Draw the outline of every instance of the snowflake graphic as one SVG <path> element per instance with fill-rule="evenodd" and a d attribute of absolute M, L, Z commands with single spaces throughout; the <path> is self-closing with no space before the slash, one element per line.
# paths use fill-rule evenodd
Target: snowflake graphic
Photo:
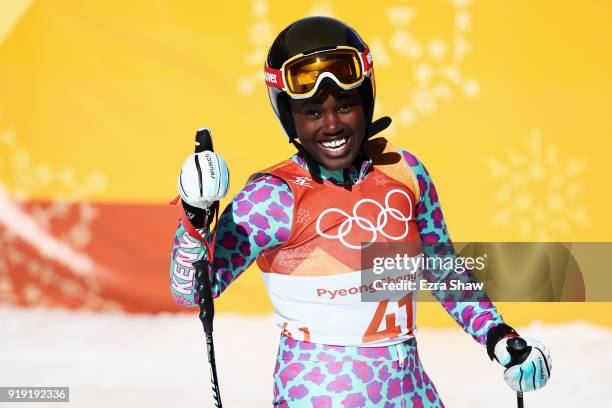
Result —
<path fill-rule="evenodd" d="M 499 182 L 499 188 L 493 197 L 500 209 L 492 215 L 490 221 L 493 226 L 517 230 L 522 240 L 549 241 L 553 239 L 559 239 L 559 235 L 569 237 L 574 227 L 589 227 L 590 221 L 585 206 L 580 200 L 584 187 L 580 177 L 586 166 L 585 160 L 574 158 L 561 158 L 556 146 L 543 144 L 541 133 L 535 129 L 525 143 L 525 149 L 519 153 L 510 149 L 503 158 L 489 158 L 487 162 L 492 177 Z"/>
<path fill-rule="evenodd" d="M 263 75 L 262 64 L 265 60 L 267 56 L 268 48 L 274 39 L 276 32 L 275 27 L 270 23 L 268 10 L 270 5 L 270 0 L 253 0 L 251 4 L 251 15 L 253 19 L 253 23 L 249 28 L 248 43 L 253 47 L 253 52 L 246 56 L 245 61 L 246 65 L 251 67 L 251 73 L 241 76 L 237 81 L 236 88 L 239 94 L 246 95 L 252 95 L 257 86 L 262 86 L 263 82 Z M 323 1 L 314 1 L 307 15 L 333 16 L 333 11 L 329 2 Z"/>
<path fill-rule="evenodd" d="M 373 179 L 376 185 L 379 186 L 386 187 L 390 180 L 386 177 L 380 174 L 374 174 L 373 177 Z"/>
<path fill-rule="evenodd" d="M 241 76 L 236 83 L 237 92 L 243 95 L 249 95 L 253 93 L 257 85 L 263 82 L 263 74 L 261 69 L 262 63 L 266 58 L 269 45 L 274 39 L 274 28 L 268 19 L 269 0 L 252 0 L 251 15 L 255 20 L 249 29 L 248 43 L 253 47 L 253 52 L 246 56 L 244 61 L 246 65 L 252 67 L 251 73 Z"/>
<path fill-rule="evenodd" d="M 367 40 L 374 57 L 375 66 L 396 70 L 394 76 L 406 79 L 406 59 L 411 67 L 412 84 L 406 81 L 399 106 L 389 107 L 390 103 L 385 101 L 384 95 L 378 95 L 375 116 L 389 114 L 400 127 L 413 125 L 422 118 L 430 116 L 439 110 L 440 106 L 453 100 L 456 96 L 461 94 L 468 98 L 477 98 L 480 92 L 480 86 L 478 81 L 465 75 L 463 71 L 463 64 L 466 56 L 474 49 L 466 37 L 472 28 L 472 0 L 450 0 L 449 3 L 454 11 L 450 33 L 445 36 L 434 36 L 430 38 L 418 38 L 410 28 L 414 19 L 419 17 L 419 9 L 409 6 L 388 6 L 380 5 L 379 10 L 383 10 L 383 15 L 375 17 L 382 21 L 386 18 L 391 28 L 391 34 L 383 36 L 373 36 Z M 256 88 L 263 85 L 263 72 L 260 66 L 266 57 L 268 48 L 272 42 L 277 31 L 270 21 L 269 9 L 271 0 L 253 0 L 251 11 L 253 22 L 249 27 L 248 40 L 253 50 L 244 60 L 250 71 L 237 80 L 236 88 L 239 93 L 246 96 L 253 94 Z M 332 1 L 313 1 L 308 15 L 320 15 L 333 16 Z M 392 126 L 385 132 L 390 139 L 396 136 L 397 126 Z M 440 31 L 448 31 L 445 26 Z"/>
<path fill-rule="evenodd" d="M 97 209 L 85 198 L 106 188 L 105 176 L 100 172 L 92 172 L 82 180 L 78 179 L 73 168 L 55 169 L 45 163 L 34 163 L 30 157 L 29 152 L 19 144 L 14 128 L 0 129 L 0 168 L 2 176 L 0 183 L 1 200 L 8 200 L 8 205 L 15 207 L 26 214 L 35 224 L 51 234 L 56 239 L 77 252 L 82 252 L 91 239 L 91 225 L 97 216 Z M 65 267 L 60 270 L 55 262 L 42 253 L 32 256 L 32 251 L 7 223 L 6 217 L 0 217 L 0 290 L 0 302 L 17 303 L 20 299 L 28 304 L 53 305 L 55 301 L 46 294 L 54 291 L 69 300 L 76 300 L 85 307 L 101 309 L 115 309 L 119 307 L 113 302 L 108 302 L 99 296 L 100 289 L 94 276 L 83 274 Z M 50 188 L 63 199 L 47 202 L 30 202 L 31 193 Z M 28 275 L 28 283 L 24 285 L 15 283 L 16 271 Z"/>
<path fill-rule="evenodd" d="M 299 208 L 295 218 L 297 224 L 307 224 L 312 218 L 311 214 L 309 210 L 304 208 Z"/>
<path fill-rule="evenodd" d="M 453 0 L 449 2 L 454 10 L 453 26 L 449 38 L 439 38 L 419 39 L 412 32 L 410 28 L 412 22 L 419 14 L 417 8 L 406 6 L 386 7 L 387 18 L 394 30 L 389 38 L 374 37 L 370 47 L 375 57 L 375 65 L 404 70 L 401 59 L 408 60 L 412 69 L 413 84 L 408 86 L 405 93 L 408 97 L 402 106 L 388 110 L 384 100 L 377 104 L 376 115 L 385 115 L 384 110 L 394 118 L 400 126 L 409 126 L 415 123 L 421 118 L 429 116 L 436 112 L 443 103 L 450 102 L 459 92 L 469 98 L 476 98 L 480 91 L 478 82 L 472 78 L 466 78 L 462 70 L 465 57 L 473 48 L 466 38 L 467 33 L 471 30 L 471 12 L 469 8 L 473 2 L 466 0 Z M 387 131 L 391 139 L 396 133 L 396 128 L 392 127 Z M 406 77 L 403 72 L 399 77 Z"/>

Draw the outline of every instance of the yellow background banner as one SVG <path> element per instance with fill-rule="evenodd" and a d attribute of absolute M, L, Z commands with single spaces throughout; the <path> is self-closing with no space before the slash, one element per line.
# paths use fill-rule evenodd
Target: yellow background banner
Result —
<path fill-rule="evenodd" d="M 452 239 L 459 241 L 611 241 L 612 221 L 608 214 L 612 123 L 608 118 L 612 100 L 612 52 L 611 3 L 603 1 L 561 1 L 557 2 L 452 0 L 355 2 L 331 1 L 282 2 L 261 0 L 233 2 L 229 8 L 209 2 L 167 1 L 12 1 L 0 2 L 0 186 L 14 202 L 74 200 L 80 202 L 162 205 L 176 194 L 176 177 L 181 163 L 191 150 L 196 127 L 212 127 L 216 149 L 228 162 L 233 176 L 229 198 L 238 192 L 248 175 L 293 154 L 269 105 L 261 68 L 268 48 L 277 33 L 293 20 L 309 15 L 332 15 L 355 27 L 372 49 L 377 81 L 377 116 L 388 115 L 395 121 L 384 134 L 395 145 L 411 151 L 424 162 L 435 180 Z M 561 321 L 584 319 L 612 326 L 612 308 L 609 304 L 503 304 L 500 311 L 515 325 L 532 320 Z M 271 308 L 255 266 L 235 283 L 219 301 L 220 310 L 248 313 L 270 312 Z M 420 324 L 446 325 L 451 321 L 438 305 L 420 304 Z M 152 239 L 167 241 L 169 255 L 172 231 Z M 0 258 L 8 256 L 6 239 Z M 601 273 L 608 273 L 611 267 L 603 264 Z M 0 279 L 7 279 L 0 266 Z"/>

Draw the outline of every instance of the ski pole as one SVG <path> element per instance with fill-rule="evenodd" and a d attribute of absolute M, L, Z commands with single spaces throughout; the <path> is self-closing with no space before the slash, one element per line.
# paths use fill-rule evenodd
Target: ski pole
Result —
<path fill-rule="evenodd" d="M 526 342 L 523 338 L 517 337 L 513 337 L 507 341 L 507 349 L 511 356 L 511 361 L 508 366 L 522 363 L 525 360 L 529 353 L 531 348 L 527 346 Z M 523 408 L 523 392 L 518 390 L 517 395 L 517 404 L 518 408 Z"/>
<path fill-rule="evenodd" d="M 213 338 L 213 329 L 214 305 L 209 277 L 210 260 L 212 262 L 213 252 L 207 242 L 204 242 L 208 253 L 208 259 L 202 259 L 193 263 L 196 273 L 196 289 L 198 296 L 198 304 L 200 309 L 199 318 L 203 326 L 206 342 L 208 362 L 210 366 L 212 389 L 216 408 L 222 408 L 220 392 L 216 367 Z M 212 139 L 208 129 L 202 128 L 196 134 L 195 152 L 213 151 Z M 215 203 L 208 215 L 210 217 L 216 212 L 218 203 Z"/>

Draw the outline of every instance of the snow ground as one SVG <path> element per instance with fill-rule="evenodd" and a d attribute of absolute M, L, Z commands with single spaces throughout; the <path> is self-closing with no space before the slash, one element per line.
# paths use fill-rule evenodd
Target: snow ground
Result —
<path fill-rule="evenodd" d="M 0 386 L 19 385 L 55 385 L 70 386 L 70 404 L 54 403 L 49 405 L 53 407 L 210 407 L 209 369 L 205 357 L 201 324 L 195 315 L 174 314 L 146 315 L 100 314 L 59 310 L 29 309 L 0 306 Z M 520 328 L 521 334 L 539 339 L 551 349 L 553 365 L 551 382 L 543 389 L 525 394 L 525 407 L 612 406 L 612 329 L 581 322 L 559 325 L 534 324 Z M 458 328 L 420 329 L 417 335 L 421 359 L 447 407 L 492 407 L 507 408 L 516 407 L 515 393 L 503 382 L 503 369 L 489 360 L 484 349 Z M 215 327 L 215 346 L 223 401 L 226 408 L 270 407 L 272 396 L 272 374 L 279 333 L 271 316 L 253 317 L 226 314 L 217 316 Z M 1 404 L 8 408 L 19 404 Z"/>

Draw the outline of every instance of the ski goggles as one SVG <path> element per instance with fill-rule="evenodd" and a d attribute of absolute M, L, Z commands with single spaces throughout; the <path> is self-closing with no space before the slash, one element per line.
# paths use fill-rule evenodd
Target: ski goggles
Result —
<path fill-rule="evenodd" d="M 360 85 L 373 65 L 372 56 L 368 48 L 361 52 L 352 47 L 344 46 L 339 46 L 332 50 L 326 50 L 308 54 L 299 54 L 285 61 L 280 70 L 264 66 L 266 85 L 284 91 L 293 99 L 304 99 L 313 95 L 324 78 L 330 78 L 335 81 L 338 86 L 345 90 L 350 90 Z"/>

